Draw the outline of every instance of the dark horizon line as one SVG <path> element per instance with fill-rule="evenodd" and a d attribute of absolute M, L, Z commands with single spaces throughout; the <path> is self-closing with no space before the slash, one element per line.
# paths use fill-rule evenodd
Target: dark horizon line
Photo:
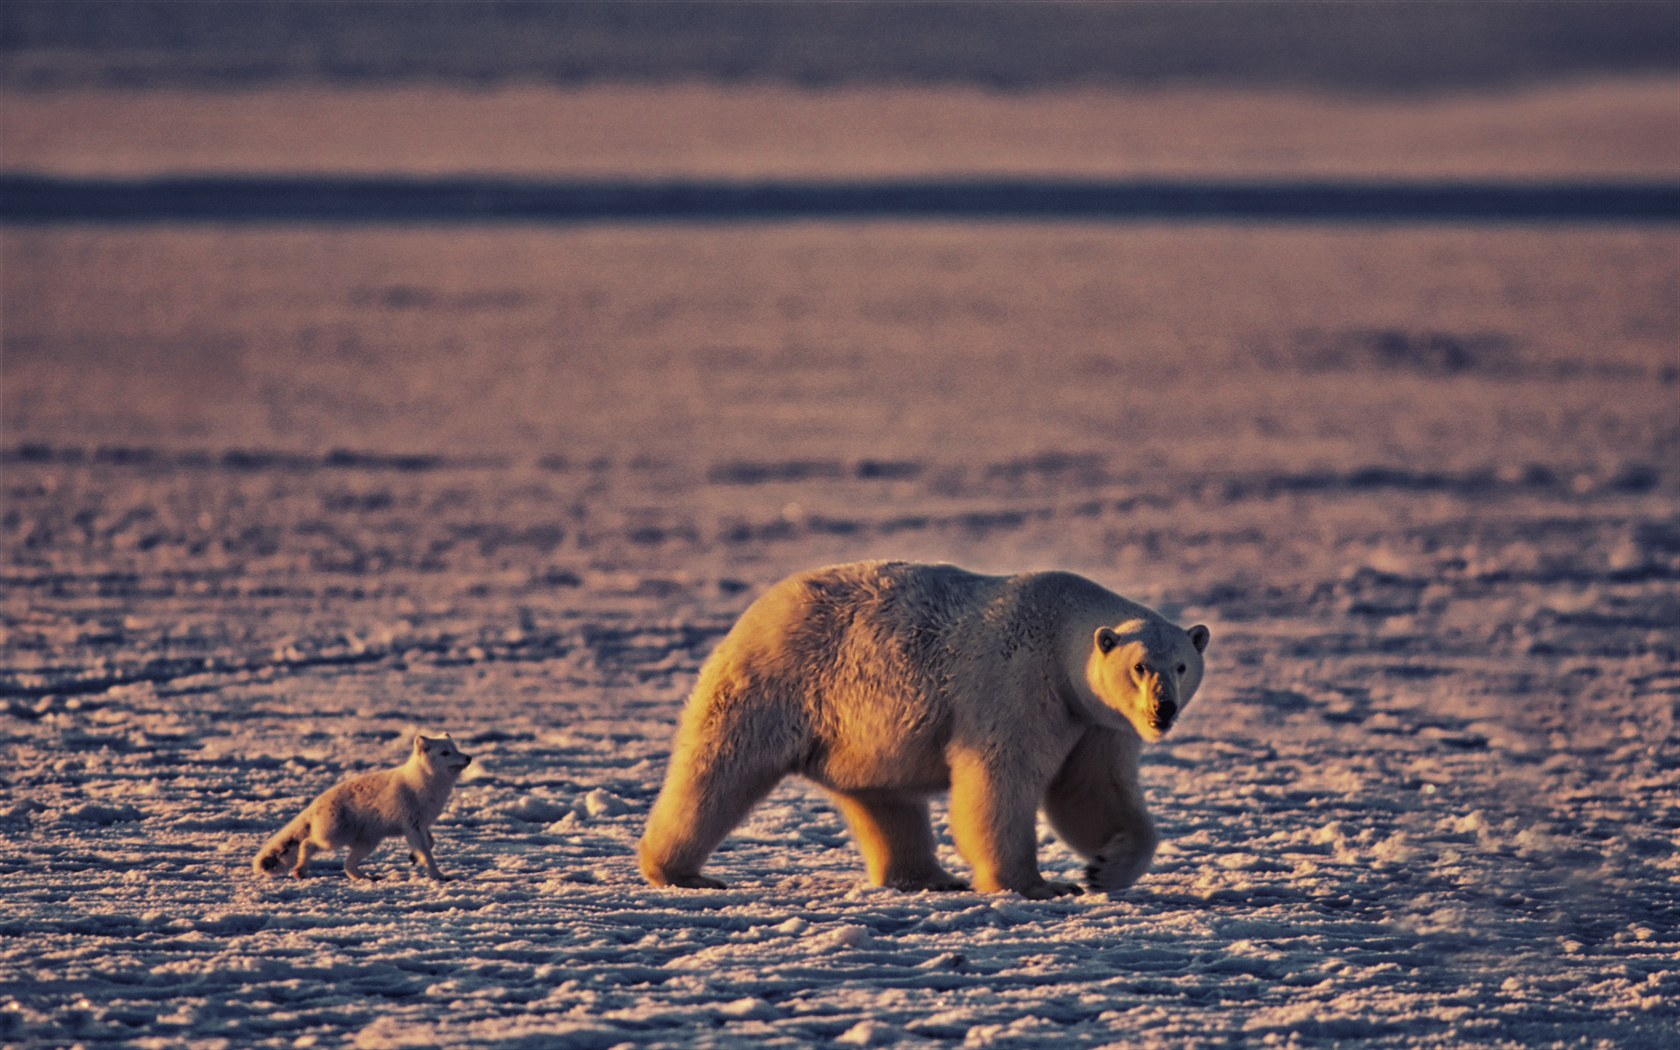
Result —
<path fill-rule="evenodd" d="M 1680 181 L 1419 179 L 1253 179 L 1247 180 L 958 177 L 833 180 L 771 179 L 529 179 L 505 177 L 314 176 L 176 176 L 124 179 L 0 175 L 0 225 L 96 223 L 327 223 L 331 224 L 707 222 L 922 220 L 1070 220 L 1100 222 L 1170 221 L 1547 223 L 1551 222 L 1680 223 Z"/>

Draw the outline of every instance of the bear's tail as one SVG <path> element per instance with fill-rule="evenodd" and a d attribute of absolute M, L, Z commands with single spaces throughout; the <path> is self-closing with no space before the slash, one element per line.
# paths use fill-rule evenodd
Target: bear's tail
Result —
<path fill-rule="evenodd" d="M 302 842 L 308 837 L 310 829 L 305 814 L 301 814 L 270 838 L 253 860 L 253 871 L 258 875 L 273 875 L 295 863 L 296 854 Z"/>

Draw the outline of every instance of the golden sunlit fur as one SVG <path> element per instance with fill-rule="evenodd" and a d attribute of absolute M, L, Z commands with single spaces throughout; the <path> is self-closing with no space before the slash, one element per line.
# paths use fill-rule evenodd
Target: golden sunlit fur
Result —
<path fill-rule="evenodd" d="M 927 809 L 927 796 L 949 789 L 951 832 L 978 889 L 1044 897 L 1081 892 L 1075 884 L 1043 880 L 1036 858 L 1036 812 L 1041 803 L 1058 834 L 1089 860 L 1092 886 L 1106 890 L 1131 885 L 1148 866 L 1157 841 L 1137 776 L 1141 742 L 1160 738 L 1200 684 L 1207 627 L 1177 628 L 1150 610 L 1067 572 L 984 577 L 949 565 L 867 562 L 821 569 L 784 580 L 751 605 L 704 666 L 678 729 L 667 777 L 641 842 L 641 869 L 653 884 L 718 889 L 723 883 L 700 873 L 706 859 L 755 804 L 788 774 L 804 775 L 831 793 L 849 825 L 873 883 L 907 890 L 968 888 L 939 864 Z"/>
<path fill-rule="evenodd" d="M 317 852 L 347 847 L 343 870 L 353 880 L 380 878 L 363 873 L 358 866 L 385 838 L 403 835 L 410 846 L 412 859 L 422 863 L 432 880 L 449 881 L 438 868 L 432 855 L 433 839 L 430 829 L 446 805 L 456 780 L 471 761 L 448 737 L 432 738 L 417 735 L 408 761 L 398 768 L 352 777 L 321 794 L 302 813 L 272 837 L 253 860 L 253 870 L 260 875 L 272 874 L 290 863 L 293 878 L 305 878 L 310 858 Z"/>

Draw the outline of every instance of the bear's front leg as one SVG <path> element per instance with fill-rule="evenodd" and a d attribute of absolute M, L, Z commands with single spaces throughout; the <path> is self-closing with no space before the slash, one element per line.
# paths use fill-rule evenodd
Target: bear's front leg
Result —
<path fill-rule="evenodd" d="M 1159 840 L 1151 826 L 1119 833 L 1093 856 L 1087 868 L 1087 875 L 1093 889 L 1110 892 L 1126 888 L 1134 884 L 1150 866 Z"/>
<path fill-rule="evenodd" d="M 1130 886 L 1148 869 L 1159 841 L 1138 780 L 1136 737 L 1097 727 L 1088 732 L 1074 748 L 1050 784 L 1044 796 L 1044 810 L 1059 837 L 1089 860 L 1087 873 L 1092 889 L 1109 893 Z"/>
<path fill-rule="evenodd" d="M 950 816 L 951 830 L 958 849 L 974 868 L 974 887 L 985 892 L 1014 891 L 1027 898 L 1042 899 L 1083 892 L 1077 884 L 1045 880 L 1039 872 L 1036 856 L 1036 832 L 1037 794 L 1022 770 L 1004 768 L 993 758 L 977 755 L 952 755 Z"/>

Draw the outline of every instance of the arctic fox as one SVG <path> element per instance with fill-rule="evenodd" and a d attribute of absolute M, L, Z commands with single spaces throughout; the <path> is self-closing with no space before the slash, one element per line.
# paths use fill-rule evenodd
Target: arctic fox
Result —
<path fill-rule="evenodd" d="M 416 735 L 411 756 L 398 768 L 352 777 L 321 794 L 296 818 L 270 839 L 253 861 L 253 870 L 260 875 L 272 874 L 295 857 L 291 875 L 303 879 L 310 859 L 316 852 L 348 847 L 343 869 L 351 880 L 380 878 L 360 872 L 358 865 L 386 838 L 404 834 L 411 849 L 411 859 L 424 864 L 431 879 L 449 881 L 439 870 L 432 855 L 433 838 L 430 828 L 446 806 L 453 785 L 472 759 L 460 751 L 449 737 L 432 738 Z"/>

